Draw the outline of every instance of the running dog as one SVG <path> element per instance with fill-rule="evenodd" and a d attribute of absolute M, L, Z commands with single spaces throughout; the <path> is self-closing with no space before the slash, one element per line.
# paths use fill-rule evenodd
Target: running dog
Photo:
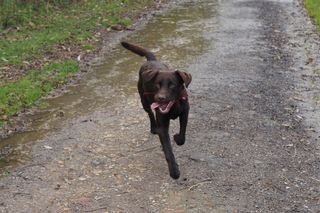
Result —
<path fill-rule="evenodd" d="M 177 145 L 183 145 L 185 142 L 185 137 L 189 111 L 188 95 L 186 89 L 191 82 L 192 76 L 187 72 L 171 69 L 166 65 L 157 61 L 154 53 L 146 49 L 124 41 L 121 43 L 123 47 L 143 57 L 146 57 L 147 61 L 141 66 L 139 73 L 138 90 L 143 108 L 148 114 L 150 121 L 151 129 L 151 133 L 156 134 L 159 136 L 168 166 L 170 175 L 173 179 L 178 179 L 180 175 L 179 168 L 172 150 L 169 133 L 169 127 L 170 119 L 175 119 L 179 117 L 180 129 L 179 133 L 174 135 L 174 139 Z M 154 116 L 153 110 L 156 112 Z"/>

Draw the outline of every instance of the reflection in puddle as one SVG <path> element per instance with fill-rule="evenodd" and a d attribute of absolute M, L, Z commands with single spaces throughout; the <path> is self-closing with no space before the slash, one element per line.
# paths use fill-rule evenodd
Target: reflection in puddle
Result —
<path fill-rule="evenodd" d="M 44 111 L 28 117 L 32 122 L 27 132 L 16 134 L 0 142 L 0 168 L 7 169 L 20 163 L 27 160 L 33 143 L 43 138 L 49 131 L 53 132 L 62 127 L 65 120 L 89 113 L 101 109 L 106 106 L 111 106 L 115 104 L 120 100 L 127 99 L 136 93 L 137 72 L 144 59 L 129 53 L 119 46 L 107 55 L 101 64 L 95 65 L 94 71 L 81 80 L 78 85 L 69 87 L 69 92 L 59 97 L 47 100 L 49 107 Z M 200 55 L 205 53 L 208 49 L 212 42 L 205 37 L 206 31 L 210 28 L 214 28 L 215 24 L 211 18 L 215 15 L 214 6 L 215 3 L 210 1 L 194 1 L 179 6 L 165 14 L 158 15 L 141 29 L 127 39 L 131 42 L 136 43 L 150 49 L 156 53 L 158 59 L 176 68 L 184 69 L 188 66 L 184 63 L 190 63 Z"/>

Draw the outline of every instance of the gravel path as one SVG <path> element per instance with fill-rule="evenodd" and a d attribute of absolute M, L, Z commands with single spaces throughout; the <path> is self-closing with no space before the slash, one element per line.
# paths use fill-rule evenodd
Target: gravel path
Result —
<path fill-rule="evenodd" d="M 0 212 L 220 212 L 320 212 L 320 193 L 319 106 L 320 64 L 319 53 L 320 41 L 298 0 L 226 0 L 222 1 L 208 0 L 198 0 L 178 5 L 166 14 L 158 15 L 127 39 L 155 50 L 160 59 L 175 67 L 189 70 L 194 77 L 189 89 L 191 109 L 186 144 L 181 147 L 173 146 L 181 171 L 181 178 L 176 181 L 169 177 L 165 160 L 157 137 L 148 133 L 148 120 L 140 105 L 136 90 L 137 69 L 143 60 L 116 45 L 113 54 L 106 58 L 104 63 L 96 66 L 97 72 L 80 83 L 78 87 L 71 89 L 71 95 L 82 97 L 68 102 L 61 97 L 60 107 L 66 116 L 54 120 L 57 130 L 53 130 L 32 146 L 28 160 L 2 179 L 0 185 Z M 176 121 L 172 126 L 172 134 L 177 130 Z"/>

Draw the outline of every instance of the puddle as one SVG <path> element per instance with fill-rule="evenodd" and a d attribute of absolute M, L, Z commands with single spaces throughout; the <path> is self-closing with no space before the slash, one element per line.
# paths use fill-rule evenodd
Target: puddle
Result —
<path fill-rule="evenodd" d="M 138 70 L 141 64 L 145 59 L 134 54 L 117 45 L 111 53 L 105 57 L 102 63 L 94 66 L 94 71 L 86 76 L 75 86 L 68 87 L 69 92 L 59 97 L 46 100 L 49 106 L 42 112 L 38 112 L 27 119 L 32 120 L 32 124 L 27 132 L 12 135 L 12 136 L 0 142 L 0 170 L 6 170 L 14 166 L 27 160 L 30 153 L 32 144 L 44 138 L 47 134 L 59 130 L 67 120 L 96 111 L 100 110 L 107 106 L 111 106 L 120 101 L 123 101 L 137 93 L 136 87 L 138 75 Z M 206 53 L 212 44 L 211 38 L 206 38 L 206 32 L 212 30 L 215 26 L 215 19 L 211 19 L 215 14 L 215 1 L 192 1 L 175 7 L 166 13 L 157 15 L 148 23 L 138 31 L 126 39 L 129 41 L 138 44 L 154 51 L 160 60 L 176 68 L 185 69 L 189 66 L 184 63 L 189 64 L 196 61 L 199 56 Z"/>

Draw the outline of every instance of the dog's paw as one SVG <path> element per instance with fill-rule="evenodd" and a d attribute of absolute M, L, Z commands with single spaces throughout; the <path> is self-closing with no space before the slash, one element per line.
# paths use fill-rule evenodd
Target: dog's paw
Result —
<path fill-rule="evenodd" d="M 170 174 L 171 178 L 176 179 L 178 179 L 180 176 L 180 172 L 178 168 L 174 168 L 176 169 L 172 169 L 170 172 Z"/>
<path fill-rule="evenodd" d="M 184 135 L 176 134 L 174 135 L 174 139 L 177 145 L 181 146 L 182 145 L 185 143 L 185 136 Z"/>

